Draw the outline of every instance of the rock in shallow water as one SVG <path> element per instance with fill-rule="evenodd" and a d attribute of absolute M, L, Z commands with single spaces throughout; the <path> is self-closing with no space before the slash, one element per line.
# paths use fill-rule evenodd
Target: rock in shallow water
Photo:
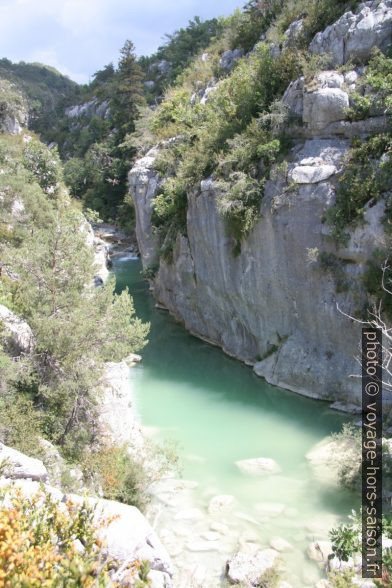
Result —
<path fill-rule="evenodd" d="M 281 470 L 279 466 L 273 459 L 269 458 L 259 457 L 261 458 L 255 458 L 237 461 L 236 466 L 244 473 L 251 475 L 258 476 L 272 474 L 278 474 Z"/>
<path fill-rule="evenodd" d="M 246 586 L 258 586 L 261 576 L 275 565 L 276 561 L 279 556 L 278 552 L 272 549 L 267 549 L 265 550 L 259 551 L 254 554 L 239 552 L 227 563 L 227 577 L 230 583 L 235 584 L 243 583 Z"/>
<path fill-rule="evenodd" d="M 210 515 L 216 515 L 231 510 L 234 504 L 234 496 L 228 495 L 220 495 L 211 499 L 208 507 L 208 511 Z"/>

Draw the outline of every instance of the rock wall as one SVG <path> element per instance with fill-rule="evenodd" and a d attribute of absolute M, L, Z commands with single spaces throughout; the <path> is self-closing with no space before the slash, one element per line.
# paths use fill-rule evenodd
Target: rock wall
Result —
<path fill-rule="evenodd" d="M 340 313 L 337 307 L 354 314 L 364 296 L 359 279 L 374 249 L 384 244 L 382 224 L 383 203 L 365 211 L 365 225 L 354 232 L 347 247 L 339 249 L 328 238 L 328 228 L 322 221 L 325 212 L 335 201 L 337 177 L 353 136 L 366 136 L 385 128 L 385 119 L 379 113 L 365 121 L 351 122 L 346 119 L 346 112 L 351 103 L 351 94 L 364 69 L 360 67 L 345 74 L 332 70 L 321 72 L 310 90 L 302 78 L 290 84 L 283 101 L 300 122 L 293 128 L 295 145 L 287 159 L 287 166 L 274 169 L 266 187 L 261 209 L 261 217 L 238 256 L 233 256 L 233 246 L 216 208 L 218 189 L 212 178 L 202 181 L 200 187 L 188 196 L 187 237 L 178 235 L 171 264 L 162 261 L 153 284 L 154 297 L 194 334 L 222 347 L 224 351 L 254 366 L 255 372 L 271 383 L 308 396 L 354 402 L 360 401 L 360 382 L 352 376 L 359 370 L 355 358 L 360 340 L 360 328 Z M 340 43 L 351 49 L 334 61 L 339 64 L 349 58 L 362 58 L 364 45 L 358 38 L 371 39 L 372 45 L 385 48 L 391 28 L 392 1 L 361 4 L 358 14 L 348 13 L 312 41 L 311 50 L 321 52 Z M 131 169 L 129 181 L 136 208 L 137 234 L 143 265 L 148 268 L 157 258 L 157 245 L 151 221 L 151 206 L 160 182 L 153 166 L 159 149 L 154 148 Z M 320 252 L 332 253 L 338 257 L 344 275 L 351 284 L 356 284 L 356 291 L 337 292 L 336 276 L 322 268 L 318 259 Z"/>

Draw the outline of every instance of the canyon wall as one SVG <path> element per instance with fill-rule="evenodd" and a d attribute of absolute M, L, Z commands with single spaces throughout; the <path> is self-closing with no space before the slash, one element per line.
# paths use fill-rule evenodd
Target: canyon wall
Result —
<path fill-rule="evenodd" d="M 255 372 L 271 383 L 308 396 L 359 404 L 361 394 L 360 381 L 352 375 L 361 373 L 355 358 L 359 353 L 360 326 L 338 311 L 355 315 L 365 300 L 361 277 L 374 250 L 386 246 L 382 220 L 385 205 L 381 201 L 367 208 L 364 215 L 365 223 L 352 232 L 348 246 L 339 246 L 329 237 L 330 230 L 323 221 L 326 210 L 335 203 L 337 181 L 353 136 L 364 138 L 381 131 L 387 124 L 382 112 L 373 112 L 366 120 L 351 122 L 346 118 L 352 93 L 364 71 L 362 66 L 343 73 L 334 69 L 320 72 L 310 90 L 301 78 L 290 84 L 283 98 L 287 108 L 298 118 L 298 124 L 291 129 L 293 146 L 284 165 L 275 166 L 267 182 L 257 225 L 242 245 L 240 254 L 236 256 L 216 204 L 219 188 L 213 177 L 207 178 L 188 196 L 187 235 L 177 235 L 172 262 L 159 261 L 159 268 L 153 280 L 153 291 L 158 303 L 164 306 L 194 334 L 220 346 L 224 351 L 253 366 Z M 392 33 L 392 2 L 367 2 L 354 14 L 349 12 L 313 40 L 308 51 L 320 52 L 325 47 L 350 47 L 350 52 L 334 52 L 336 65 L 360 56 L 374 45 L 384 49 Z M 158 263 L 157 239 L 151 221 L 152 203 L 162 181 L 153 166 L 160 149 L 159 145 L 136 163 L 129 175 L 130 188 L 136 208 L 137 234 L 144 269 Z M 320 262 L 321 254 L 338 260 L 340 278 Z"/>

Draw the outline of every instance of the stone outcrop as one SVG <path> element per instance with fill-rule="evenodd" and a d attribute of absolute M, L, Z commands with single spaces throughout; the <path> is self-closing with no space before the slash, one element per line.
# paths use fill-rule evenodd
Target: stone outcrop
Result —
<path fill-rule="evenodd" d="M 84 220 L 81 225 L 80 230 L 86 234 L 86 244 L 93 249 L 94 257 L 94 267 L 95 271 L 94 280 L 94 285 L 97 286 L 102 285 L 107 279 L 109 275 L 109 271 L 108 267 L 109 263 L 109 250 L 108 246 L 104 240 L 96 236 L 90 223 Z"/>
<path fill-rule="evenodd" d="M 6 307 L 4 305 L 0 305 L 0 326 L 3 331 L 2 335 L 4 338 L 5 346 L 8 352 L 14 356 L 18 356 L 23 353 L 28 354 L 34 349 L 35 343 L 34 337 L 30 326 L 23 320 Z"/>
<path fill-rule="evenodd" d="M 100 102 L 96 98 L 84 103 L 70 107 L 65 110 L 65 114 L 68 118 L 77 120 L 82 117 L 91 118 L 95 116 L 106 119 L 109 115 L 109 102 L 107 100 Z"/>
<path fill-rule="evenodd" d="M 136 417 L 136 413 L 130 378 L 129 365 L 124 361 L 119 363 L 106 363 L 105 370 L 101 381 L 102 397 L 100 401 L 100 421 L 102 425 L 102 435 L 109 437 L 111 442 L 120 446 L 125 444 L 129 445 L 135 449 L 143 447 L 143 438 L 140 425 Z"/>
<path fill-rule="evenodd" d="M 48 481 L 48 472 L 43 463 L 39 460 L 28 456 L 12 448 L 8 447 L 2 443 L 0 443 L 0 463 L 2 463 L 5 469 L 5 474 L 7 478 L 15 480 L 20 479 L 29 479 L 33 481 L 44 482 Z"/>
<path fill-rule="evenodd" d="M 359 330 L 336 310 L 337 301 L 348 312 L 353 306 L 347 293 L 337 294 L 333 277 L 320 269 L 318 263 L 309 263 L 308 249 L 335 251 L 327 239 L 327 231 L 321 219 L 335 197 L 335 178 L 341 167 L 343 157 L 349 146 L 348 140 L 335 138 L 312 138 L 295 147 L 290 156 L 287 171 L 279 173 L 267 183 L 259 221 L 237 257 L 233 256 L 233 244 L 216 207 L 218 192 L 212 179 L 204 181 L 199 191 L 189 197 L 187 218 L 188 236 L 177 236 L 172 265 L 162 261 L 154 286 L 155 297 L 193 333 L 219 345 L 228 353 L 254 366 L 255 372 L 275 384 L 309 396 L 334 399 L 349 396 L 354 402 L 358 394 L 356 383 L 347 375 L 356 372 L 356 363 L 353 357 L 357 349 Z M 138 222 L 137 231 L 143 264 L 147 266 L 157 255 L 151 220 L 151 203 L 158 180 L 154 168 L 155 150 L 148 155 L 146 168 L 142 159 L 133 169 L 131 175 Z M 371 252 L 370 238 L 364 237 L 370 229 L 365 225 L 363 238 L 355 244 L 355 255 L 367 257 Z M 366 241 L 366 252 L 360 248 Z"/>
<path fill-rule="evenodd" d="M 392 45 L 392 0 L 374 0 L 360 5 L 356 12 L 347 12 L 337 21 L 322 32 L 316 34 L 309 47 L 310 53 L 323 54 L 329 54 L 331 58 L 331 65 L 344 65 L 349 59 L 362 62 L 369 58 L 372 48 L 377 47 L 385 51 Z"/>
<path fill-rule="evenodd" d="M 295 144 L 287 158 L 287 165 L 273 168 L 265 187 L 259 220 L 248 238 L 242 243 L 240 255 L 233 255 L 234 244 L 217 209 L 220 188 L 213 178 L 206 178 L 188 195 L 187 235 L 177 235 L 171 264 L 162 260 L 153 283 L 153 292 L 159 304 L 165 307 L 194 334 L 221 347 L 224 351 L 254 366 L 254 371 L 271 383 L 308 396 L 354 403 L 361 401 L 358 380 L 349 376 L 359 371 L 355 358 L 360 337 L 360 328 L 340 313 L 337 307 L 352 315 L 365 296 L 360 278 L 372 253 L 385 243 L 382 221 L 383 205 L 369 206 L 365 213 L 366 223 L 354 231 L 347 246 L 341 248 L 330 239 L 330 230 L 323 220 L 327 209 L 335 203 L 337 181 L 353 136 L 363 137 L 385 130 L 385 118 L 377 115 L 361 121 L 348 121 L 347 112 L 364 67 L 360 66 L 345 73 L 329 70 L 319 73 L 310 84 L 301 78 L 290 84 L 282 100 L 295 120 L 289 129 Z M 334 62 L 339 64 L 349 57 L 366 58 L 355 39 L 370 36 L 375 46 L 385 47 L 385 31 L 390 28 L 391 0 L 362 4 L 356 14 L 348 13 L 316 37 L 311 46 L 313 52 L 333 38 L 346 47 L 345 57 Z M 152 203 L 160 183 L 154 164 L 160 149 L 159 145 L 136 163 L 130 173 L 130 187 L 136 208 L 137 236 L 144 268 L 157 264 L 157 241 L 151 221 Z M 335 257 L 348 281 L 357 284 L 355 298 L 348 292 L 337 289 L 334 274 L 322 267 L 319 256 L 322 252 Z"/>
<path fill-rule="evenodd" d="M 28 107 L 25 97 L 17 86 L 5 79 L 0 79 L 0 101 L 1 105 L 0 114 L 0 132 L 16 135 L 21 134 L 23 127 L 26 127 L 28 123 Z"/>
<path fill-rule="evenodd" d="M 232 50 L 228 50 L 224 52 L 221 56 L 219 63 L 220 67 L 228 72 L 232 70 L 236 62 L 244 55 L 244 51 L 241 49 L 236 49 Z"/>
<path fill-rule="evenodd" d="M 152 210 L 152 201 L 156 194 L 159 186 L 159 180 L 157 172 L 154 168 L 154 164 L 159 152 L 157 148 L 153 148 L 141 159 L 136 162 L 129 175 L 129 183 L 130 189 L 134 197 L 138 204 L 135 208 L 136 216 L 136 234 L 144 269 L 150 267 L 156 263 L 158 258 L 157 251 L 157 240 L 154 234 L 151 220 Z"/>

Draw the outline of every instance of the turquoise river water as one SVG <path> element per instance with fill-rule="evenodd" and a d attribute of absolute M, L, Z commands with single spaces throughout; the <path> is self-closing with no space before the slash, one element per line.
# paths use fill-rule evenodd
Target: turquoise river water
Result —
<path fill-rule="evenodd" d="M 266 542 L 270 536 L 280 536 L 295 544 L 303 544 L 304 552 L 313 535 L 325 534 L 327 527 L 349 512 L 353 506 L 353 496 L 317 480 L 311 469 L 305 456 L 312 447 L 328 435 L 339 430 L 345 420 L 344 416 L 329 409 L 327 405 L 272 386 L 256 376 L 249 367 L 227 356 L 220 350 L 192 336 L 166 312 L 157 308 L 140 273 L 141 267 L 140 261 L 118 259 L 114 264 L 118 290 L 128 287 L 133 298 L 138 316 L 152 324 L 148 345 L 142 352 L 143 362 L 131 371 L 132 385 L 143 425 L 159 432 L 158 436 L 169 438 L 178 442 L 184 478 L 198 482 L 200 495 L 228 494 L 235 497 L 239 510 L 256 519 L 262 503 L 284 504 L 286 515 L 276 516 L 261 526 L 260 535 Z M 256 478 L 243 475 L 235 465 L 235 461 L 262 456 L 272 458 L 281 466 L 281 474 Z"/>

